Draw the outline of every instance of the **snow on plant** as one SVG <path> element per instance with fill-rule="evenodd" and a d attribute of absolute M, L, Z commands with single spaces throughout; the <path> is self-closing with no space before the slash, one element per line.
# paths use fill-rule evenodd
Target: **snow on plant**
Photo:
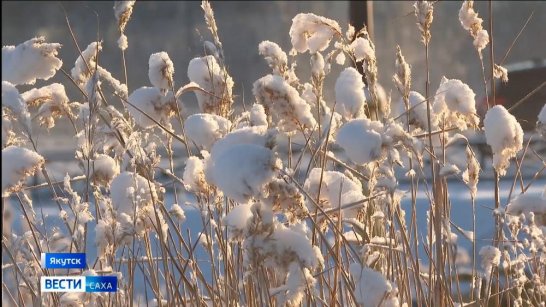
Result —
<path fill-rule="evenodd" d="M 482 58 L 482 50 L 486 47 L 489 42 L 489 36 L 487 31 L 482 28 L 482 24 L 483 20 L 478 17 L 478 13 L 474 11 L 473 5 L 473 1 L 466 0 L 463 3 L 459 11 L 459 20 L 463 28 L 468 31 L 474 39 L 473 43 L 475 47 L 479 54 L 480 58 Z"/>
<path fill-rule="evenodd" d="M 429 43 L 431 38 L 430 29 L 433 19 L 433 13 L 434 7 L 432 1 L 415 1 L 414 6 L 414 12 L 418 22 L 417 23 L 419 27 L 421 34 L 422 42 L 426 45 Z"/>
<path fill-rule="evenodd" d="M 361 183 L 348 177 L 342 173 L 334 171 L 324 171 L 319 168 L 313 168 L 305 182 L 304 187 L 310 195 L 319 195 L 318 204 L 324 210 L 335 209 L 332 213 L 337 214 L 338 208 L 364 199 L 362 192 L 362 187 Z M 348 209 L 341 208 L 342 215 L 347 218 L 356 217 L 359 207 L 352 207 Z M 315 211 L 316 204 L 311 200 L 308 200 L 307 204 L 309 211 Z"/>
<path fill-rule="evenodd" d="M 345 152 L 354 163 L 359 164 L 364 164 L 379 159 L 381 155 L 382 138 L 380 132 L 384 129 L 381 123 L 376 121 L 372 121 L 368 119 L 355 119 L 344 124 L 339 130 L 336 137 L 336 141 L 345 151 Z"/>
<path fill-rule="evenodd" d="M 210 150 L 213 144 L 227 134 L 231 126 L 231 122 L 223 117 L 217 115 L 204 113 L 194 114 L 188 117 L 184 123 L 185 132 L 188 138 L 195 143 L 198 147 L 206 150 Z"/>
<path fill-rule="evenodd" d="M 153 86 L 160 89 L 165 91 L 171 89 L 173 85 L 174 64 L 173 63 L 166 52 L 159 52 L 151 55 L 149 59 L 149 70 L 148 74 L 150 82 Z"/>
<path fill-rule="evenodd" d="M 55 127 L 55 119 L 61 118 L 63 116 L 75 117 L 71 109 L 71 105 L 69 103 L 69 99 L 66 94 L 64 86 L 58 83 L 54 83 L 40 88 L 34 88 L 21 94 L 21 96 L 28 105 L 35 106 L 40 105 L 37 113 L 40 125 L 45 125 L 48 129 Z"/>
<path fill-rule="evenodd" d="M 61 44 L 55 43 L 46 43 L 45 38 L 41 36 L 29 40 L 16 46 L 2 46 L 2 81 L 7 81 L 15 85 L 29 84 L 32 85 L 39 79 L 47 80 L 51 78 L 62 65 L 62 61 L 57 57 Z"/>
<path fill-rule="evenodd" d="M 144 128 L 150 128 L 156 126 L 156 122 L 163 124 L 167 124 L 169 120 L 175 113 L 176 108 L 175 103 L 175 99 L 172 92 L 162 93 L 160 89 L 156 87 L 141 87 L 133 92 L 128 98 L 130 105 L 127 107 L 131 115 L 135 120 L 138 125 Z"/>
<path fill-rule="evenodd" d="M 447 128 L 454 126 L 458 127 L 461 130 L 465 130 L 471 127 L 476 127 L 479 123 L 479 118 L 476 112 L 475 94 L 470 87 L 461 81 L 456 79 L 448 79 L 444 76 L 436 93 L 433 104 L 434 116 L 434 121 L 437 126 Z"/>
<path fill-rule="evenodd" d="M 204 91 L 197 91 L 196 94 L 199 106 L 201 112 L 206 113 L 210 113 L 225 116 L 233 103 L 232 90 L 234 84 L 232 79 L 225 70 L 221 68 L 214 56 L 208 55 L 209 56 L 194 58 L 189 62 L 187 74 L 189 79 L 199 85 Z"/>
<path fill-rule="evenodd" d="M 124 34 L 125 28 L 127 24 L 130 19 L 133 9 L 133 7 L 136 1 L 131 0 L 129 1 L 115 1 L 113 9 L 114 9 L 114 13 L 117 21 L 118 21 L 118 29 L 120 33 L 120 37 L 118 40 L 118 47 L 123 51 L 128 48 L 128 43 L 126 35 Z"/>
<path fill-rule="evenodd" d="M 523 131 L 520 124 L 517 122 L 516 118 L 512 115 L 501 105 L 496 105 L 487 111 L 484 121 L 484 127 L 487 144 L 491 147 L 493 154 L 493 166 L 500 176 L 504 176 L 509 165 L 509 160 L 514 157 L 523 147 Z"/>
<path fill-rule="evenodd" d="M 17 88 L 12 84 L 7 81 L 2 81 L 2 99 L 3 121 L 4 119 L 8 120 L 10 116 L 6 113 L 4 117 L 4 107 L 10 110 L 12 115 L 19 119 L 18 122 L 30 133 L 31 127 L 31 116 L 28 110 L 27 104 L 24 98 L 20 94 Z"/>
<path fill-rule="evenodd" d="M 277 127 L 282 131 L 287 133 L 291 133 L 301 129 L 312 129 L 316 124 L 315 119 L 310 111 L 310 106 L 300 96 L 297 90 L 286 82 L 283 78 L 275 75 L 267 75 L 254 82 L 253 91 L 257 101 L 264 106 L 265 112 L 268 116 L 270 123 Z"/>
<path fill-rule="evenodd" d="M 408 97 L 408 104 L 407 108 L 409 111 L 409 124 L 417 128 L 420 128 L 424 131 L 428 131 L 428 124 L 427 115 L 426 100 L 424 96 L 420 93 L 415 91 L 410 91 Z M 400 117 L 400 120 L 405 124 L 407 123 L 408 117 L 405 113 L 406 111 L 406 105 L 402 97 L 395 106 L 393 115 L 396 117 Z"/>
<path fill-rule="evenodd" d="M 37 170 L 41 168 L 45 161 L 43 157 L 37 153 L 28 149 L 16 146 L 8 146 L 2 150 L 2 197 L 7 197 L 10 193 L 18 191 L 24 183 L 23 181 L 29 176 L 34 174 Z"/>
<path fill-rule="evenodd" d="M 397 290 L 390 281 L 389 281 L 380 273 L 370 268 L 361 266 L 359 263 L 352 263 L 349 268 L 352 277 L 355 283 L 355 292 L 356 302 L 364 306 L 400 306 L 397 296 Z"/>
<path fill-rule="evenodd" d="M 310 13 L 300 13 L 293 18 L 291 27 L 289 33 L 293 47 L 296 52 L 303 53 L 308 50 L 312 54 L 318 51 L 324 51 L 328 46 L 334 35 L 340 35 L 341 29 L 339 25 L 336 21 Z"/>
<path fill-rule="evenodd" d="M 362 76 L 355 68 L 350 67 L 343 70 L 338 78 L 337 78 L 335 86 L 335 92 L 337 107 L 336 107 L 340 114 L 346 119 L 351 119 L 363 116 L 364 112 L 364 106 L 366 102 L 364 91 L 365 86 L 362 80 Z"/>
<path fill-rule="evenodd" d="M 269 41 L 263 41 L 258 45 L 259 54 L 263 56 L 267 62 L 269 66 L 273 71 L 273 73 L 280 76 L 284 76 L 288 69 L 288 61 L 286 53 L 281 49 L 279 45 L 273 42 Z"/>
<path fill-rule="evenodd" d="M 252 197 L 260 195 L 263 191 L 267 183 L 271 181 L 276 172 L 282 165 L 280 161 L 270 149 L 258 145 L 250 144 L 235 144 L 220 153 L 212 156 L 207 165 L 207 177 L 211 182 L 223 191 L 225 195 L 241 203 L 245 203 Z"/>

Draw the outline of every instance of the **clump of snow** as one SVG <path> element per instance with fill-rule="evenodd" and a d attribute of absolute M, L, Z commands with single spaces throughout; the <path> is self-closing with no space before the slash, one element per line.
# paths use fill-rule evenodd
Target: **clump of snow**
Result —
<path fill-rule="evenodd" d="M 456 165 L 452 164 L 447 164 L 443 166 L 442 166 L 439 172 L 439 175 L 445 177 L 458 174 L 460 173 L 460 170 Z"/>
<path fill-rule="evenodd" d="M 117 42 L 118 43 L 118 47 L 122 50 L 126 50 L 128 47 L 128 39 L 126 35 L 125 34 L 121 34 Z"/>
<path fill-rule="evenodd" d="M 494 77 L 497 79 L 501 79 L 501 81 L 505 83 L 508 82 L 508 72 L 506 68 L 502 66 L 495 64 L 494 65 Z"/>
<path fill-rule="evenodd" d="M 175 204 L 172 205 L 168 212 L 172 216 L 180 223 L 182 223 L 185 221 L 186 217 L 184 211 L 179 205 L 175 203 Z"/>
<path fill-rule="evenodd" d="M 542 108 L 538 116 L 537 127 L 538 131 L 541 133 L 544 138 L 546 138 L 546 103 Z"/>
<path fill-rule="evenodd" d="M 110 195 L 113 207 L 118 214 L 124 213 L 130 216 L 134 216 L 134 211 L 137 208 L 151 205 L 153 200 L 157 201 L 157 196 L 154 184 L 138 174 L 131 172 L 122 172 L 114 178 L 111 184 L 111 191 Z M 153 219 L 155 222 L 155 217 Z"/>
<path fill-rule="evenodd" d="M 27 104 L 24 99 L 20 94 L 17 88 L 12 84 L 7 81 L 2 81 L 2 106 L 8 108 L 20 119 L 22 124 L 28 129 L 30 129 L 31 125 L 30 113 L 28 111 Z"/>
<path fill-rule="evenodd" d="M 353 53 L 355 57 L 356 61 L 368 60 L 377 58 L 376 57 L 375 55 L 375 51 L 372 47 L 369 40 L 361 37 L 358 37 L 350 44 L 350 48 Z"/>
<path fill-rule="evenodd" d="M 241 204 L 236 206 L 225 216 L 223 220 L 225 224 L 228 228 L 231 239 L 243 238 L 249 235 L 248 232 L 248 225 L 250 220 L 253 216 L 252 209 L 253 204 Z"/>
<path fill-rule="evenodd" d="M 212 146 L 211 155 L 213 157 L 219 156 L 223 152 L 232 146 L 240 144 L 251 144 L 269 148 L 274 148 L 277 132 L 275 129 L 268 129 L 267 126 L 255 126 L 253 127 L 246 127 L 232 131 L 219 140 Z"/>
<path fill-rule="evenodd" d="M 228 75 L 226 71 L 221 69 L 214 56 L 208 55 L 209 56 L 195 58 L 190 61 L 187 74 L 190 81 L 198 84 L 206 92 L 197 91 L 196 94 L 201 113 L 211 113 L 221 115 L 225 115 L 226 110 L 232 105 L 232 89 L 234 84 L 232 78 Z"/>
<path fill-rule="evenodd" d="M 348 122 L 339 129 L 336 138 L 336 142 L 341 146 L 352 161 L 357 164 L 364 164 L 379 159 L 381 155 L 382 142 L 382 138 L 380 133 L 383 129 L 382 124 L 376 121 L 372 121 L 364 118 L 365 119 L 355 119 Z"/>
<path fill-rule="evenodd" d="M 207 179 L 225 193 L 225 195 L 241 203 L 245 203 L 252 197 L 257 196 L 263 192 L 265 185 L 273 179 L 277 170 L 281 168 L 282 164 L 273 151 L 262 146 L 251 144 L 239 144 L 231 146 L 219 154 L 211 156 L 207 164 Z"/>
<path fill-rule="evenodd" d="M 71 71 L 71 76 L 78 84 L 82 85 L 86 83 L 95 70 L 96 64 L 96 59 L 98 54 L 102 49 L 102 42 L 93 42 L 88 45 L 86 49 L 82 51 L 81 55 L 77 59 L 74 66 Z"/>
<path fill-rule="evenodd" d="M 323 51 L 328 47 L 331 40 L 335 34 L 341 33 L 341 29 L 339 25 L 336 21 L 310 13 L 300 13 L 293 18 L 291 27 L 289 33 L 293 47 L 298 52 L 303 53 L 309 50 L 310 53 L 314 53 L 318 51 Z"/>
<path fill-rule="evenodd" d="M 506 213 L 517 216 L 523 213 L 527 215 L 532 212 L 536 215 L 546 214 L 546 194 L 532 193 L 529 192 L 520 194 L 511 200 L 506 209 Z"/>
<path fill-rule="evenodd" d="M 58 83 L 54 83 L 40 88 L 34 88 L 26 92 L 21 94 L 22 97 L 28 105 L 40 105 L 38 112 L 38 117 L 40 124 L 44 124 L 49 128 L 55 127 L 55 118 L 59 118 L 66 115 L 73 116 L 69 107 L 69 100 L 66 94 L 64 86 Z"/>
<path fill-rule="evenodd" d="M 186 188 L 190 191 L 198 193 L 207 191 L 209 187 L 206 181 L 205 177 L 204 164 L 202 160 L 197 157 L 193 156 L 187 159 L 186 164 L 183 175 L 183 180 Z"/>
<path fill-rule="evenodd" d="M 149 71 L 148 73 L 149 79 L 152 85 L 163 90 L 170 90 L 173 84 L 174 65 L 169 56 L 166 52 L 159 52 L 151 55 L 149 59 Z"/>
<path fill-rule="evenodd" d="M 7 197 L 10 193 L 18 190 L 23 185 L 24 181 L 28 176 L 32 175 L 46 162 L 42 156 L 35 152 L 22 147 L 14 146 L 8 146 L 2 150 L 2 197 Z"/>
<path fill-rule="evenodd" d="M 515 117 L 506 110 L 504 106 L 496 105 L 487 111 L 484 121 L 484 125 L 486 140 L 487 144 L 492 147 L 493 157 L 493 166 L 500 176 L 504 176 L 509 165 L 509 159 L 516 156 L 516 154 L 523 148 L 523 131 L 520 124 L 517 121 Z"/>
<path fill-rule="evenodd" d="M 486 30 L 482 29 L 482 24 L 483 20 L 478 17 L 478 13 L 474 11 L 473 5 L 473 1 L 464 1 L 459 11 L 459 19 L 461 24 L 464 29 L 468 31 L 474 39 L 473 43 L 481 58 L 482 56 L 482 50 L 486 47 L 489 42 L 489 36 Z"/>
<path fill-rule="evenodd" d="M 176 108 L 174 97 L 170 91 L 165 95 L 162 94 L 160 89 L 155 87 L 141 87 L 133 92 L 128 98 L 129 103 L 132 104 L 127 106 L 128 111 L 138 125 L 144 128 L 149 128 L 157 125 L 148 116 L 160 123 L 167 123 L 170 117 L 174 115 Z M 147 116 L 141 112 L 147 113 Z"/>
<path fill-rule="evenodd" d="M 336 171 L 324 171 L 322 175 L 322 184 L 320 184 L 320 195 L 319 204 L 325 209 L 333 209 L 364 199 L 361 183 L 353 180 L 341 173 Z M 322 170 L 319 168 L 313 168 L 305 182 L 304 187 L 312 198 L 316 199 L 319 194 L 319 184 L 321 180 L 321 174 Z M 353 208 L 342 210 L 342 212 L 346 218 L 356 217 L 357 210 Z M 308 207 L 310 211 L 315 210 L 315 205 L 308 200 Z"/>
<path fill-rule="evenodd" d="M 431 36 L 430 31 L 431 24 L 433 20 L 433 9 L 434 9 L 432 1 L 415 1 L 414 6 L 414 12 L 418 22 L 419 27 L 421 34 L 422 42 L 426 44 L 430 41 Z"/>
<path fill-rule="evenodd" d="M 364 90 L 365 85 L 362 80 L 362 76 L 355 68 L 349 67 L 342 71 L 335 84 L 335 90 L 336 108 L 343 117 L 347 119 L 351 119 L 361 117 L 363 116 L 363 107 L 366 102 Z"/>
<path fill-rule="evenodd" d="M 486 246 L 482 247 L 479 253 L 482 259 L 482 267 L 485 271 L 486 272 L 486 276 L 490 276 L 493 268 L 494 267 L 498 266 L 500 262 L 501 253 L 499 249 L 493 246 Z"/>
<path fill-rule="evenodd" d="M 231 122 L 223 117 L 217 115 L 204 113 L 202 114 L 195 114 L 188 117 L 184 123 L 184 127 L 186 135 L 191 140 L 199 147 L 209 151 L 214 143 L 228 133 L 231 126 Z"/>
<path fill-rule="evenodd" d="M 263 56 L 272 70 L 275 75 L 283 76 L 288 68 L 288 62 L 286 53 L 281 49 L 279 45 L 273 42 L 269 41 L 263 41 L 258 45 L 259 54 Z"/>
<path fill-rule="evenodd" d="M 120 173 L 120 168 L 116 160 L 109 156 L 104 154 L 99 154 L 93 160 L 91 178 L 95 183 L 100 184 L 108 185 L 113 179 L 115 177 Z"/>
<path fill-rule="evenodd" d="M 301 98 L 297 90 L 286 82 L 282 77 L 270 74 L 254 82 L 253 91 L 257 101 L 264 106 L 266 114 L 271 117 L 271 122 L 282 131 L 289 133 L 305 128 L 313 128 L 316 122 L 310 110 L 310 106 Z"/>
<path fill-rule="evenodd" d="M 311 57 L 311 70 L 313 77 L 317 79 L 318 80 L 324 76 L 325 74 L 325 63 L 324 58 L 320 52 L 316 52 L 318 53 L 314 53 Z"/>
<path fill-rule="evenodd" d="M 355 282 L 355 298 L 357 303 L 366 306 L 399 306 L 399 303 L 397 295 L 397 290 L 392 283 L 385 278 L 382 274 L 370 268 L 361 266 L 359 263 L 352 263 L 349 268 L 351 275 Z"/>
<path fill-rule="evenodd" d="M 409 103 L 408 107 L 409 111 L 409 123 L 416 126 L 421 128 L 426 131 L 428 131 L 428 123 L 427 114 L 426 99 L 423 95 L 418 92 L 414 91 L 409 91 Z M 403 99 L 401 98 L 395 107 L 395 117 L 402 115 L 400 119 L 406 124 L 407 119 L 406 108 Z"/>
<path fill-rule="evenodd" d="M 136 1 L 132 0 L 128 1 L 115 1 L 113 9 L 114 9 L 114 11 L 115 17 L 118 22 L 118 28 L 121 34 L 122 33 L 123 33 L 125 29 L 126 25 L 130 18 L 132 13 L 133 7 Z"/>
<path fill-rule="evenodd" d="M 7 81 L 15 85 L 26 84 L 34 84 L 37 79 L 47 80 L 55 75 L 56 71 L 62 66 L 62 60 L 57 58 L 58 50 L 62 44 L 54 43 L 46 43 L 44 37 L 36 37 L 16 46 L 2 46 L 2 81 Z"/>
<path fill-rule="evenodd" d="M 249 118 L 251 126 L 253 126 L 268 125 L 267 118 L 263 105 L 256 103 L 251 107 Z"/>
<path fill-rule="evenodd" d="M 122 83 L 118 80 L 113 77 L 109 71 L 100 66 L 97 66 L 97 71 L 100 77 L 106 80 L 112 87 L 116 93 L 117 93 L 124 98 L 127 99 L 128 93 L 127 85 Z"/>
<path fill-rule="evenodd" d="M 443 76 L 440 85 L 436 93 L 433 105 L 435 123 L 439 126 L 443 125 L 447 128 L 453 125 L 462 130 L 466 130 L 470 126 L 477 126 L 479 123 L 479 118 L 476 113 L 475 94 L 470 87 L 461 81 L 456 79 L 448 79 Z"/>

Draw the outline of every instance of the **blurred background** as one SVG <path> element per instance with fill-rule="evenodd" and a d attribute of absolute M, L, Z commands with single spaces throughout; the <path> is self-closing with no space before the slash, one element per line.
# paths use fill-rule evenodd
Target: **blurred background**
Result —
<path fill-rule="evenodd" d="M 289 33 L 292 17 L 301 12 L 309 12 L 337 20 L 344 32 L 349 24 L 351 5 L 349 1 L 212 1 L 229 71 L 235 82 L 236 105 L 252 104 L 254 100 L 251 91 L 253 82 L 270 72 L 266 63 L 258 53 L 258 44 L 265 39 L 276 42 L 288 53 L 291 48 Z M 118 32 L 113 10 L 113 1 L 36 1 L 10 2 L 2 1 L 2 45 L 16 45 L 36 36 L 43 35 L 49 41 L 63 44 L 60 54 L 65 70 L 70 71 L 78 55 L 66 24 L 63 8 L 66 12 L 81 49 L 97 38 L 97 32 L 104 45 L 100 61 L 119 81 L 123 79 L 121 53 L 117 46 Z M 199 1 L 137 1 L 125 32 L 130 45 L 126 52 L 129 93 L 141 86 L 149 86 L 147 71 L 149 55 L 163 50 L 169 54 L 175 65 L 175 88 L 188 83 L 187 66 L 192 58 L 203 55 L 203 40 L 212 40 L 205 23 Z M 380 82 L 388 93 L 392 91 L 393 100 L 399 98 L 391 80 L 394 69 L 396 44 L 400 45 L 408 63 L 412 66 L 412 88 L 424 94 L 425 89 L 424 48 L 421 42 L 411 1 L 374 1 L 373 6 L 373 38 L 376 44 Z M 485 96 L 481 66 L 470 36 L 459 24 L 458 13 L 461 3 L 457 1 L 442 1 L 435 4 L 430 51 L 430 70 L 431 92 L 435 92 L 442 76 L 460 79 L 470 85 L 476 94 L 476 101 L 481 101 Z M 507 64 L 545 57 L 546 39 L 544 31 L 546 24 L 546 2 L 534 1 L 493 1 L 495 62 L 500 63 L 509 48 L 531 14 L 534 14 L 503 63 Z M 74 141 L 61 136 L 68 123 L 59 122 L 49 133 L 42 129 L 42 149 L 74 146 Z M 82 101 L 82 96 L 70 83 L 63 74 L 59 73 L 48 81 L 39 80 L 35 87 L 57 82 L 64 83 L 71 101 Z M 333 65 L 333 71 L 326 79 L 325 95 L 329 104 L 333 103 L 333 86 L 340 70 L 339 65 Z M 309 79 L 309 54 L 297 56 L 298 63 L 297 74 L 303 82 Z M 489 23 L 488 2 L 477 1 L 474 5 L 487 28 Z M 193 94 L 187 94 L 182 97 L 186 114 L 196 113 L 196 100 Z M 489 64 L 489 48 L 483 51 L 487 72 Z M 32 87 L 22 85 L 21 92 Z"/>

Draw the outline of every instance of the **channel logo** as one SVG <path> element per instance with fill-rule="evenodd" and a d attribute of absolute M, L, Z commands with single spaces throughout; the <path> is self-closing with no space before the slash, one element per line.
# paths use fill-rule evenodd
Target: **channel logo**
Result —
<path fill-rule="evenodd" d="M 117 276 L 42 276 L 40 282 L 41 292 L 117 292 Z"/>
<path fill-rule="evenodd" d="M 42 268 L 49 269 L 85 269 L 86 265 L 86 258 L 85 253 L 41 253 L 41 262 Z"/>

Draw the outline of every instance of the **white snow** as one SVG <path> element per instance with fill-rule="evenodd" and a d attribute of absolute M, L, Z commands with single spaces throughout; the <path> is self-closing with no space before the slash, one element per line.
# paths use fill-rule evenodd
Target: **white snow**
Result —
<path fill-rule="evenodd" d="M 336 21 L 310 13 L 300 13 L 293 18 L 291 27 L 289 33 L 293 47 L 298 52 L 303 53 L 309 50 L 310 53 L 314 53 L 318 51 L 324 51 L 328 46 L 335 33 L 341 33 L 341 29 Z"/>
<path fill-rule="evenodd" d="M 270 74 L 255 81 L 253 87 L 253 92 L 257 101 L 263 105 L 266 113 L 272 118 L 271 122 L 282 131 L 289 133 L 293 132 L 302 128 L 313 128 L 316 122 L 311 112 L 310 106 L 300 96 L 297 90 L 286 82 L 282 77 Z"/>
<path fill-rule="evenodd" d="M 97 54 L 102 50 L 102 42 L 91 42 L 86 48 L 76 60 L 74 66 L 71 71 L 71 75 L 74 80 L 80 85 L 85 84 L 95 70 Z"/>
<path fill-rule="evenodd" d="M 62 61 L 57 56 L 62 44 L 54 43 L 46 43 L 44 36 L 36 37 L 16 46 L 2 46 L 2 81 L 7 81 L 15 85 L 26 84 L 34 84 L 37 79 L 47 80 L 55 75 L 56 71 L 62 66 Z"/>
<path fill-rule="evenodd" d="M 352 263 L 349 268 L 351 275 L 355 282 L 355 293 L 356 302 L 365 306 L 377 306 L 390 307 L 399 306 L 399 302 L 397 296 L 397 290 L 392 283 L 385 278 L 382 274 L 368 267 L 363 267 L 358 263 Z"/>
<path fill-rule="evenodd" d="M 156 87 L 163 90 L 170 90 L 173 84 L 174 65 L 169 56 L 166 52 L 159 52 L 151 55 L 149 59 L 149 69 L 148 73 L 149 79 L 151 84 Z"/>
<path fill-rule="evenodd" d="M 238 238 L 243 237 L 248 235 L 248 230 L 247 228 L 249 220 L 253 217 L 252 208 L 252 204 L 241 204 L 236 206 L 225 216 L 223 220 L 225 224 L 230 232 L 230 237 L 234 238 Z"/>
<path fill-rule="evenodd" d="M 279 45 L 273 42 L 265 40 L 261 42 L 258 47 L 259 51 L 259 54 L 263 56 L 266 61 L 271 69 L 272 69 L 274 74 L 282 76 L 284 72 L 283 69 L 287 69 L 287 64 L 288 62 L 286 53 L 281 49 Z"/>
<path fill-rule="evenodd" d="M 174 97 L 170 91 L 164 96 L 159 89 L 155 87 L 141 87 L 133 92 L 128 98 L 129 103 L 133 104 L 136 108 L 130 105 L 127 106 L 128 111 L 138 125 L 144 128 L 149 128 L 156 125 L 152 120 L 142 113 L 143 112 L 158 122 L 163 124 L 168 122 L 170 117 L 174 114 L 176 107 Z M 138 109 L 142 111 L 141 113 Z"/>
<path fill-rule="evenodd" d="M 152 199 L 156 201 L 158 200 L 154 184 L 138 174 L 131 172 L 122 172 L 114 178 L 111 184 L 111 190 L 110 195 L 113 207 L 118 214 L 124 213 L 132 217 L 134 214 L 135 207 L 140 208 L 152 204 Z M 155 221 L 155 216 L 152 220 Z"/>
<path fill-rule="evenodd" d="M 362 80 L 362 76 L 354 67 L 348 67 L 342 71 L 335 84 L 335 88 L 336 110 L 346 119 L 351 119 L 363 116 L 363 107 L 366 102 L 364 90 L 365 85 Z"/>
<path fill-rule="evenodd" d="M 209 56 L 195 58 L 191 60 L 188 66 L 187 74 L 190 81 L 196 83 L 208 93 L 197 91 L 194 93 L 196 94 L 200 110 L 203 113 L 210 113 L 219 114 L 222 105 L 230 105 L 232 97 L 232 89 L 234 84 L 232 78 L 225 72 L 221 68 L 213 55 L 207 55 Z"/>
<path fill-rule="evenodd" d="M 168 212 L 180 223 L 182 223 L 184 222 L 186 218 L 184 210 L 177 204 L 176 203 L 172 205 Z"/>
<path fill-rule="evenodd" d="M 229 133 L 212 145 L 211 154 L 212 158 L 218 156 L 223 152 L 232 146 L 239 144 L 251 144 L 271 148 L 275 145 L 275 141 L 277 133 L 275 129 L 268 129 L 267 126 L 256 126 L 252 127 L 246 127 L 235 130 Z"/>
<path fill-rule="evenodd" d="M 479 118 L 476 113 L 475 94 L 470 87 L 461 81 L 456 79 L 448 79 L 444 76 L 436 93 L 433 105 L 435 123 L 439 125 L 444 124 L 446 128 L 450 127 L 453 125 L 462 130 L 465 130 L 469 127 L 479 125 Z"/>
<path fill-rule="evenodd" d="M 22 147 L 14 146 L 8 146 L 2 150 L 2 197 L 7 197 L 10 193 L 19 189 L 23 184 L 25 179 L 29 176 L 33 174 L 43 165 L 45 161 L 43 157 L 37 153 Z"/>
<path fill-rule="evenodd" d="M 424 130 L 428 131 L 427 106 L 426 99 L 423 95 L 418 92 L 414 91 L 410 91 L 409 96 L 409 109 L 411 109 L 409 112 L 409 119 L 410 123 L 423 129 Z M 403 114 L 400 119 L 402 122 L 406 123 L 407 120 L 406 109 L 403 99 L 401 98 L 396 105 L 394 109 L 394 117 L 397 117 Z"/>
<path fill-rule="evenodd" d="M 515 117 L 506 110 L 504 106 L 496 105 L 487 111 L 484 121 L 484 125 L 486 140 L 487 144 L 491 146 L 493 154 L 493 166 L 500 176 L 504 176 L 509 165 L 509 160 L 514 157 L 523 148 L 523 131 L 520 124 L 517 121 Z"/>
<path fill-rule="evenodd" d="M 348 176 L 336 171 L 324 171 L 322 178 L 322 183 L 320 186 L 320 203 L 324 210 L 338 208 L 341 202 L 341 206 L 364 199 L 362 192 L 362 187 L 360 182 L 351 180 Z M 319 185 L 321 177 L 321 168 L 313 168 L 305 182 L 304 187 L 312 198 L 316 201 L 319 191 Z M 342 212 L 346 218 L 356 217 L 357 210 L 354 207 L 350 209 L 342 210 Z M 310 211 L 315 211 L 315 205 L 308 199 L 308 207 Z"/>
<path fill-rule="evenodd" d="M 132 13 L 133 7 L 136 1 L 132 0 L 128 1 L 115 1 L 113 9 L 114 9 L 114 13 L 115 17 L 118 22 L 118 27 L 121 33 L 123 33 L 125 29 L 126 25 L 130 18 Z"/>
<path fill-rule="evenodd" d="M 251 126 L 258 126 L 263 125 L 267 126 L 268 125 L 267 118 L 263 105 L 256 103 L 251 107 L 249 118 Z"/>
<path fill-rule="evenodd" d="M 126 50 L 128 47 L 128 39 L 126 35 L 125 34 L 121 34 L 117 42 L 118 43 L 118 47 L 122 50 Z"/>
<path fill-rule="evenodd" d="M 92 168 L 91 177 L 95 182 L 107 185 L 120 173 L 120 169 L 119 165 L 116 160 L 109 156 L 104 154 L 99 154 L 93 159 L 92 163 Z"/>
<path fill-rule="evenodd" d="M 2 97 L 1 95 L 2 102 L 2 106 L 10 109 L 13 113 L 15 115 L 21 119 L 21 124 L 25 125 L 27 129 L 30 129 L 31 125 L 30 113 L 28 111 L 27 105 L 24 98 L 20 94 L 17 88 L 12 84 L 7 81 L 2 81 Z"/>
<path fill-rule="evenodd" d="M 183 179 L 185 186 L 189 191 L 196 192 L 204 192 L 208 187 L 207 183 L 205 178 L 204 165 L 203 161 L 197 157 L 193 156 L 187 159 L 183 174 Z"/>
<path fill-rule="evenodd" d="M 273 179 L 277 170 L 281 168 L 282 164 L 274 152 L 262 146 L 251 144 L 239 144 L 231 146 L 219 154 L 211 156 L 207 164 L 207 177 L 208 181 L 214 184 L 223 191 L 225 195 L 240 203 L 245 203 L 252 197 L 257 196 L 263 191 L 266 184 Z"/>
<path fill-rule="evenodd" d="M 44 124 L 49 128 L 55 127 L 55 118 L 59 118 L 68 114 L 72 114 L 69 107 L 69 100 L 66 94 L 64 86 L 59 83 L 54 83 L 40 88 L 34 88 L 22 94 L 21 95 L 28 105 L 40 105 L 38 112 L 38 117 L 40 124 Z"/>
<path fill-rule="evenodd" d="M 506 209 L 506 213 L 513 215 L 519 215 L 523 213 L 527 215 L 532 212 L 536 215 L 542 214 L 546 214 L 546 195 L 539 193 L 534 193 L 526 192 L 514 197 L 508 205 Z"/>
<path fill-rule="evenodd" d="M 382 141 L 382 137 L 380 133 L 382 130 L 382 123 L 363 118 L 352 120 L 343 125 L 338 131 L 336 138 L 336 142 L 341 146 L 352 161 L 357 164 L 364 164 L 379 159 L 381 155 Z"/>
<path fill-rule="evenodd" d="M 376 58 L 375 54 L 375 50 L 372 47 L 369 40 L 361 37 L 357 37 L 350 45 L 350 47 L 357 61 L 367 60 L 374 59 Z"/>
<path fill-rule="evenodd" d="M 186 136 L 200 148 L 210 150 L 214 143 L 228 133 L 231 126 L 231 122 L 223 117 L 212 114 L 200 113 L 189 116 L 185 121 L 184 126 Z"/>
<path fill-rule="evenodd" d="M 490 276 L 492 269 L 494 266 L 498 266 L 500 262 L 501 253 L 499 249 L 493 246 L 485 246 L 480 249 L 479 255 L 481 256 L 482 260 L 482 267 L 485 271 L 486 272 L 486 276 Z"/>

